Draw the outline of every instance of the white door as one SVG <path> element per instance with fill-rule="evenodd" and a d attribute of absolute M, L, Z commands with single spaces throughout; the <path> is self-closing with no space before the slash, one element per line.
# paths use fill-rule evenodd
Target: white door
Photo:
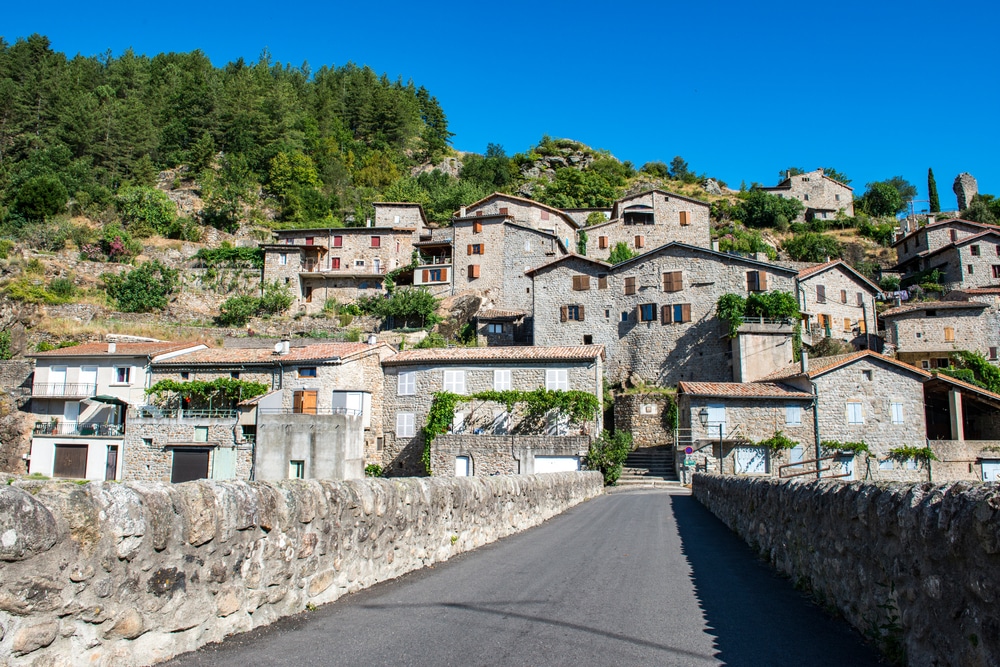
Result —
<path fill-rule="evenodd" d="M 853 480 L 854 478 L 854 471 L 855 459 L 852 455 L 852 457 L 840 459 L 836 459 L 835 463 L 839 465 L 839 469 L 835 467 L 833 473 L 835 474 L 846 475 L 840 479 Z"/>
<path fill-rule="evenodd" d="M 212 472 L 211 479 L 220 480 L 234 479 L 236 475 L 236 447 L 218 447 L 213 450 Z"/>
<path fill-rule="evenodd" d="M 726 420 L 726 409 L 724 405 L 707 405 L 708 416 L 706 428 L 708 437 L 715 438 L 720 438 L 720 428 L 723 438 L 728 434 Z"/>
<path fill-rule="evenodd" d="M 76 430 L 80 407 L 80 403 L 75 401 L 67 401 L 64 406 L 63 419 L 63 425 L 60 432 L 64 434 L 69 434 Z"/>
<path fill-rule="evenodd" d="M 534 470 L 535 474 L 576 471 L 580 470 L 580 457 L 536 456 L 534 460 Z"/>
<path fill-rule="evenodd" d="M 67 375 L 67 367 L 50 367 L 48 377 L 48 386 L 46 389 L 46 394 L 56 396 L 65 395 L 65 387 Z"/>
<path fill-rule="evenodd" d="M 797 445 L 790 450 L 790 464 L 800 464 L 804 459 L 804 447 L 801 445 Z"/>
<path fill-rule="evenodd" d="M 996 482 L 1000 481 L 1000 460 L 983 460 L 982 465 L 982 471 L 983 481 L 990 482 Z"/>
<path fill-rule="evenodd" d="M 735 461 L 737 474 L 765 474 L 767 471 L 767 450 L 763 447 L 737 447 L 735 451 Z"/>
<path fill-rule="evenodd" d="M 380 259 L 376 258 L 373 261 L 373 272 L 377 274 L 381 273 L 381 264 Z"/>
<path fill-rule="evenodd" d="M 469 476 L 470 472 L 470 459 L 466 456 L 460 456 L 455 458 L 455 477 Z"/>
<path fill-rule="evenodd" d="M 97 367 L 91 366 L 86 366 L 81 368 L 79 381 L 81 385 L 80 390 L 86 394 L 96 394 L 98 371 Z"/>

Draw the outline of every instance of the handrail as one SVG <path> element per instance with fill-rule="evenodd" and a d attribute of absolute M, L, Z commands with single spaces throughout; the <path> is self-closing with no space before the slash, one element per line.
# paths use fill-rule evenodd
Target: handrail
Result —
<path fill-rule="evenodd" d="M 785 464 L 778 467 L 778 474 L 780 479 L 789 479 L 794 477 L 824 472 L 832 470 L 832 467 L 819 467 L 807 470 L 797 472 L 784 476 L 783 471 L 787 468 L 796 468 L 804 465 L 808 463 L 816 463 L 839 458 L 843 458 L 836 454 L 823 457 L 812 459 L 806 459 L 793 463 Z M 850 477 L 852 473 L 845 473 L 843 474 L 827 476 L 826 479 L 834 479 L 846 477 Z"/>
<path fill-rule="evenodd" d="M 356 416 L 363 416 L 363 410 L 357 410 L 337 407 L 333 408 L 310 408 L 308 411 L 282 407 L 278 408 L 262 408 L 258 407 L 258 414 L 299 414 L 318 415 L 341 414 Z"/>
<path fill-rule="evenodd" d="M 86 397 L 96 395 L 97 383 L 64 383 L 35 383 L 32 387 L 32 395 L 39 397 L 84 396 Z"/>

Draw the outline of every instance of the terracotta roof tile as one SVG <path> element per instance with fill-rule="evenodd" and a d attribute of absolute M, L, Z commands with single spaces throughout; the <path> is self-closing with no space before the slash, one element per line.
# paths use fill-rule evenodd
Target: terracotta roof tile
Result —
<path fill-rule="evenodd" d="M 798 279 L 803 280 L 807 278 L 839 265 L 847 272 L 853 275 L 866 284 L 875 292 L 881 292 L 879 286 L 867 278 L 841 259 L 836 259 L 824 263 L 800 270 L 798 274 Z"/>
<path fill-rule="evenodd" d="M 892 317 L 908 313 L 924 310 L 963 309 L 979 309 L 986 308 L 987 304 L 980 302 L 954 301 L 928 301 L 903 304 L 900 306 L 892 308 L 881 313 L 880 318 Z"/>
<path fill-rule="evenodd" d="M 365 343 L 325 343 L 291 348 L 288 354 L 278 355 L 270 348 L 212 348 L 172 358 L 158 364 L 191 365 L 230 365 L 237 364 L 260 365 L 269 365 L 279 361 L 283 364 L 310 361 L 325 361 L 337 358 L 344 359 L 379 346 L 370 346 Z"/>
<path fill-rule="evenodd" d="M 165 342 L 114 343 L 115 349 L 114 353 L 109 353 L 109 342 L 99 342 L 87 343 L 71 347 L 34 353 L 26 356 L 47 358 L 58 357 L 107 356 L 153 356 L 197 346 L 198 343 Z"/>
<path fill-rule="evenodd" d="M 482 310 L 476 313 L 476 317 L 483 319 L 519 319 L 524 317 L 526 313 L 524 311 L 514 310 L 508 310 L 488 309 L 486 310 Z"/>
<path fill-rule="evenodd" d="M 910 238 L 921 231 L 927 229 L 945 225 L 956 222 L 960 222 L 969 225 L 980 227 L 986 229 L 1000 229 L 1000 226 L 957 218 L 949 218 L 949 219 L 937 221 L 918 228 L 897 240 L 893 243 L 893 247 L 902 243 L 902 241 Z"/>
<path fill-rule="evenodd" d="M 983 388 L 951 376 L 935 371 L 933 374 L 934 379 L 966 389 L 978 393 L 998 402 L 1000 402 L 1000 395 Z"/>
<path fill-rule="evenodd" d="M 876 359 L 902 368 L 927 378 L 932 376 L 927 372 L 892 358 L 867 350 L 863 350 L 852 353 L 826 357 L 808 358 L 809 369 L 807 374 L 809 378 L 814 378 L 827 372 L 865 357 Z M 799 363 L 794 363 L 761 379 L 761 381 L 777 381 L 797 377 L 802 375 Z"/>
<path fill-rule="evenodd" d="M 604 356 L 604 347 L 600 345 L 561 347 L 523 346 L 456 348 L 436 348 L 407 350 L 382 360 L 384 366 L 424 363 L 459 363 L 517 361 L 564 361 L 589 360 Z"/>
<path fill-rule="evenodd" d="M 796 398 L 809 399 L 813 398 L 812 394 L 781 383 L 771 382 L 738 383 L 696 382 L 685 382 L 679 382 L 679 388 L 682 393 L 699 396 L 710 396 L 748 398 Z"/>

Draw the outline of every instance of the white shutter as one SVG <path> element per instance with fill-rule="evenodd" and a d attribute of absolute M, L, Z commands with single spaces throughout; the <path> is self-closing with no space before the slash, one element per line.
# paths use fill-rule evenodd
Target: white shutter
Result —
<path fill-rule="evenodd" d="M 710 405 L 706 407 L 708 412 L 707 425 L 707 433 L 709 437 L 719 437 L 721 425 L 721 432 L 724 437 L 727 433 L 726 414 L 726 409 L 724 405 Z"/>
<path fill-rule="evenodd" d="M 569 391 L 568 376 L 568 371 L 565 369 L 548 369 L 546 372 L 546 389 L 551 390 Z"/>
<path fill-rule="evenodd" d="M 444 373 L 443 390 L 458 394 L 465 394 L 465 370 L 446 371 Z"/>
<path fill-rule="evenodd" d="M 890 404 L 891 412 L 891 424 L 904 424 L 903 415 L 903 404 L 898 402 L 893 402 Z"/>
<path fill-rule="evenodd" d="M 494 370 L 494 378 L 493 387 L 495 391 L 504 391 L 512 389 L 511 370 Z"/>
<path fill-rule="evenodd" d="M 413 437 L 415 434 L 415 417 L 414 413 L 397 413 L 396 432 L 396 437 Z"/>
<path fill-rule="evenodd" d="M 795 425 L 801 425 L 801 406 L 794 405 L 786 406 L 786 425 L 790 426 Z"/>
<path fill-rule="evenodd" d="M 415 371 L 399 372 L 398 379 L 397 395 L 415 395 Z"/>
<path fill-rule="evenodd" d="M 848 424 L 863 424 L 864 422 L 862 404 L 859 402 L 847 402 L 847 420 Z"/>

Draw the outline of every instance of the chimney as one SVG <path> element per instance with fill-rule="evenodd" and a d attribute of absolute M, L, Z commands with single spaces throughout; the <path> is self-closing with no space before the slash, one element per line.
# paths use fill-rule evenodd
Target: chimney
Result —
<path fill-rule="evenodd" d="M 465 206 L 461 206 L 459 210 L 459 217 L 462 218 L 466 217 L 466 212 L 467 210 Z"/>
<path fill-rule="evenodd" d="M 372 220 L 369 218 L 367 218 L 366 221 L 366 227 L 372 227 Z"/>
<path fill-rule="evenodd" d="M 719 241 L 715 240 L 713 240 L 711 245 L 711 249 L 714 251 L 718 252 L 719 250 Z"/>
<path fill-rule="evenodd" d="M 808 352 L 803 348 L 800 353 L 800 370 L 802 374 L 807 374 L 809 370 L 808 356 Z"/>
<path fill-rule="evenodd" d="M 378 341 L 376 334 L 373 333 L 368 336 L 367 340 L 367 344 L 371 346 L 377 345 Z"/>
<path fill-rule="evenodd" d="M 108 351 L 107 349 L 108 354 L 114 354 L 116 351 L 116 342 L 109 342 L 108 345 Z"/>
<path fill-rule="evenodd" d="M 284 355 L 288 354 L 290 350 L 290 341 L 287 337 L 280 340 L 281 350 L 279 354 Z"/>

